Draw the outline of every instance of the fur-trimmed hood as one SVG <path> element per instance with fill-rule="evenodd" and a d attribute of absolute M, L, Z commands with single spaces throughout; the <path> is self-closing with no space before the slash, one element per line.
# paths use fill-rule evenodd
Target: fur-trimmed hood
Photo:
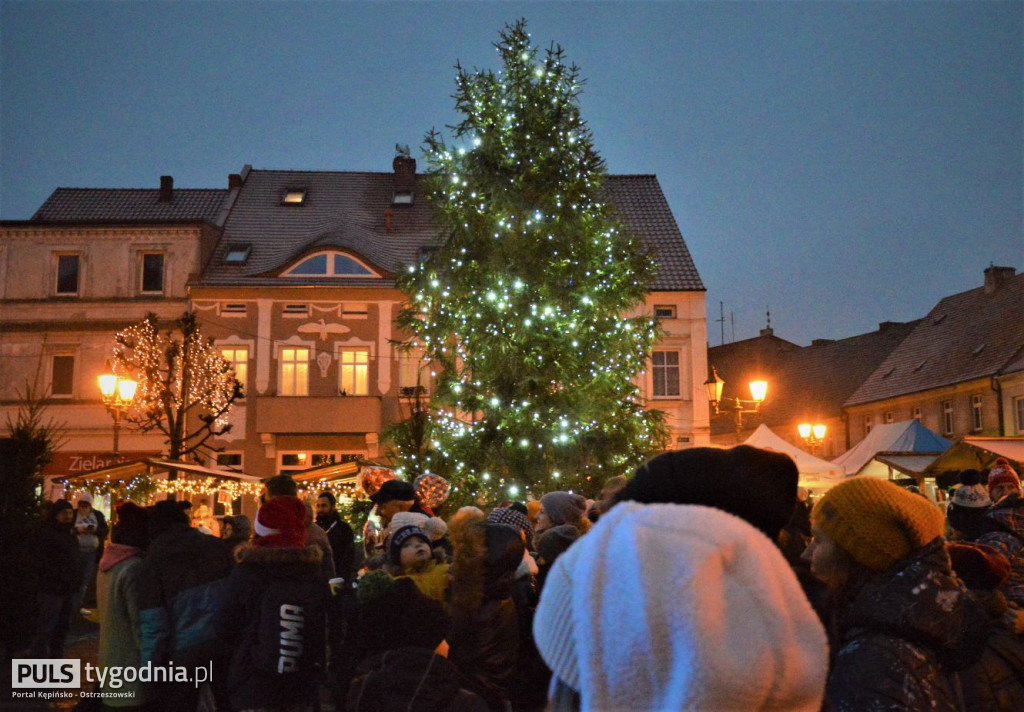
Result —
<path fill-rule="evenodd" d="M 244 564 L 269 565 L 273 566 L 282 565 L 319 565 L 323 556 L 321 549 L 314 545 L 307 546 L 303 548 L 285 547 L 257 547 L 250 544 L 237 549 L 236 556 L 238 562 Z"/>

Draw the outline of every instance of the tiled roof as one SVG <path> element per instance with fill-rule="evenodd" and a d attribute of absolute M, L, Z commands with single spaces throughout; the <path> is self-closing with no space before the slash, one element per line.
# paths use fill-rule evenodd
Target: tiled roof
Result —
<path fill-rule="evenodd" d="M 233 205 L 218 246 L 202 277 L 205 284 L 260 285 L 281 284 L 276 275 L 303 254 L 322 247 L 337 247 L 360 256 L 385 273 L 385 284 L 406 265 L 416 262 L 423 247 L 436 244 L 439 234 L 425 196 L 417 193 L 413 205 L 393 205 L 394 173 L 251 170 L 246 176 L 241 190 Z M 624 225 L 640 237 L 659 264 L 652 290 L 701 290 L 705 289 L 655 176 L 611 176 L 605 188 Z M 250 257 L 241 265 L 224 263 L 224 257 L 232 245 L 251 244 Z M 301 206 L 280 204 L 287 188 L 305 188 L 307 197 Z M 304 284 L 367 285 L 364 279 L 302 278 Z M 390 211 L 390 229 L 386 226 L 386 212 Z"/>
<path fill-rule="evenodd" d="M 708 363 L 714 366 L 726 384 L 723 390 L 723 399 L 738 397 L 749 400 L 750 396 L 746 383 L 758 376 L 769 382 L 768 398 L 760 414 L 743 419 L 754 425 L 761 422 L 771 426 L 787 425 L 798 419 L 813 418 L 824 419 L 839 416 L 844 402 L 875 369 L 913 330 L 918 322 L 906 323 L 885 322 L 877 331 L 837 340 L 818 341 L 807 347 L 801 347 L 769 334 L 708 349 Z M 722 418 L 712 421 L 712 434 L 720 434 L 731 431 L 732 425 Z"/>
<path fill-rule="evenodd" d="M 218 189 L 174 189 L 172 201 L 159 202 L 160 189 L 57 188 L 30 220 L 36 222 L 69 222 L 76 223 L 93 222 L 102 223 L 131 222 L 214 221 L 229 191 Z"/>
<path fill-rule="evenodd" d="M 850 406 L 893 398 L 901 395 L 925 391 L 1002 373 L 1014 362 L 1019 362 L 1024 345 L 1024 274 L 1008 278 L 994 291 L 988 294 L 983 286 L 942 299 L 905 340 L 878 367 L 847 400 L 845 405 Z"/>

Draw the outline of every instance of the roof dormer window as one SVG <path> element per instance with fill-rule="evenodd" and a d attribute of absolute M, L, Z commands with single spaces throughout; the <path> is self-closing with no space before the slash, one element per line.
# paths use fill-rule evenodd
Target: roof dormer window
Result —
<path fill-rule="evenodd" d="M 224 257 L 224 262 L 231 264 L 242 264 L 246 262 L 251 252 L 251 244 L 233 244 L 228 246 L 227 251 Z"/>
<path fill-rule="evenodd" d="M 288 187 L 285 191 L 282 200 L 282 205 L 291 205 L 296 206 L 305 204 L 306 194 L 306 189 L 301 187 Z"/>
<path fill-rule="evenodd" d="M 411 205 L 413 202 L 413 193 L 410 191 L 401 191 L 403 192 L 396 191 L 393 195 L 392 204 L 399 205 Z"/>
<path fill-rule="evenodd" d="M 380 276 L 358 260 L 348 255 L 337 252 L 322 252 L 307 257 L 292 268 L 284 272 L 284 276 L 293 277 L 308 277 L 312 276 L 323 277 L 365 277 L 370 278 Z"/>

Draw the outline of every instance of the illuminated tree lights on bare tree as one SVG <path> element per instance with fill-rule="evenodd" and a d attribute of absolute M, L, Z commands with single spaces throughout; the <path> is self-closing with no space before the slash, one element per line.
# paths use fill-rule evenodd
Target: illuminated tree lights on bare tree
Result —
<path fill-rule="evenodd" d="M 124 419 L 145 432 L 156 430 L 167 436 L 168 458 L 176 462 L 204 448 L 211 438 L 226 434 L 231 428 L 226 417 L 232 405 L 241 395 L 241 387 L 229 362 L 224 359 L 212 340 L 203 337 L 193 315 L 185 314 L 175 322 L 175 330 L 160 332 L 156 315 L 151 313 L 142 321 L 115 334 L 113 370 L 115 375 L 134 378 L 138 384 L 135 398 Z"/>
<path fill-rule="evenodd" d="M 653 266 L 634 238 L 622 229 L 600 197 L 605 168 L 579 110 L 580 70 L 564 63 L 562 47 L 538 51 L 521 22 L 505 28 L 496 46 L 504 65 L 502 72 L 457 70 L 456 107 L 464 118 L 453 130 L 452 146 L 435 130 L 425 136 L 428 196 L 442 227 L 440 243 L 424 262 L 413 266 L 399 281 L 409 300 L 398 321 L 438 369 L 426 424 L 414 419 L 411 424 L 431 438 L 428 449 L 414 448 L 402 460 L 409 474 L 435 473 L 453 480 L 453 499 L 509 499 L 560 489 L 594 492 L 608 476 L 625 472 L 664 445 L 663 413 L 643 409 L 634 377 L 643 370 L 656 336 L 656 323 L 648 317 L 627 316 L 641 312 Z"/>

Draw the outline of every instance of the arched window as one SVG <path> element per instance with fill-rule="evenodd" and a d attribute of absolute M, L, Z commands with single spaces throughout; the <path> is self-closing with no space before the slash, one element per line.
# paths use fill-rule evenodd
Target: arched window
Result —
<path fill-rule="evenodd" d="M 379 276 L 361 262 L 347 254 L 336 252 L 322 252 L 308 257 L 284 273 L 284 276 L 297 277 L 317 276 L 328 277 L 375 277 Z"/>

